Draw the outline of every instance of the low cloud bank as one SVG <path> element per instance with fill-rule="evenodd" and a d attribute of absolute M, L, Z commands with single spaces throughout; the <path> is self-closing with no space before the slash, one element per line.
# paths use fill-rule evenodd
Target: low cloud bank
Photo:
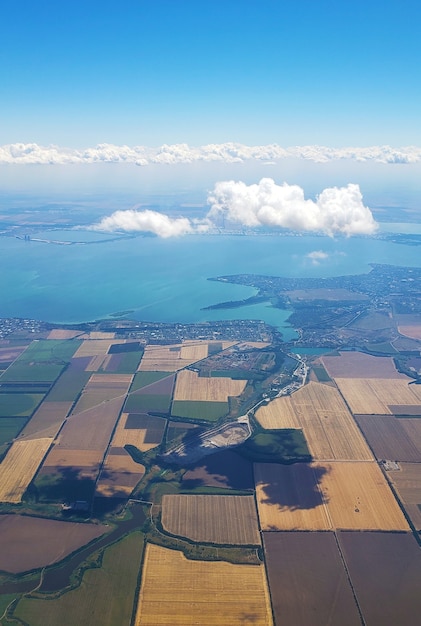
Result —
<path fill-rule="evenodd" d="M 241 163 L 251 160 L 256 160 L 271 163 L 288 158 L 295 158 L 319 162 L 327 162 L 348 159 L 361 162 L 368 161 L 395 164 L 421 163 L 421 148 L 414 146 L 395 148 L 386 146 L 330 148 L 325 146 L 297 146 L 284 148 L 276 144 L 257 146 L 249 146 L 238 143 L 229 142 L 222 144 L 211 144 L 195 147 L 185 144 L 163 145 L 159 147 L 116 145 L 105 143 L 84 149 L 71 149 L 54 145 L 42 146 L 35 143 L 17 143 L 0 146 L 0 164 L 53 164 L 128 163 L 144 166 L 152 164 L 171 164 L 206 162 Z"/>
<path fill-rule="evenodd" d="M 242 182 L 228 181 L 217 183 L 208 200 L 212 206 L 207 217 L 213 222 L 230 222 L 251 227 L 280 227 L 299 231 L 322 232 L 329 235 L 342 234 L 349 236 L 359 234 L 372 234 L 378 228 L 370 210 L 364 206 L 359 186 L 355 184 L 340 188 L 335 187 L 326 189 L 317 197 L 316 201 L 305 199 L 303 189 L 296 185 L 277 185 L 271 178 L 264 178 L 258 184 L 248 185 Z"/>
<path fill-rule="evenodd" d="M 338 234 L 349 236 L 360 234 L 371 234 L 376 231 L 377 225 L 369 208 L 364 206 L 359 186 L 355 184 L 340 188 L 334 187 L 323 190 L 316 200 L 305 199 L 303 189 L 296 185 L 277 185 L 271 178 L 264 178 L 257 184 L 247 185 L 242 182 L 230 181 L 218 182 L 208 197 L 208 203 L 211 208 L 203 220 L 191 220 L 186 217 L 172 218 L 159 212 L 148 210 L 139 211 L 135 210 L 117 211 L 91 228 L 109 232 L 150 232 L 164 238 L 206 232 L 210 229 L 234 226 L 257 228 L 283 228 L 305 232 L 322 232 L 331 236 Z"/>
<path fill-rule="evenodd" d="M 137 211 L 133 209 L 122 211 L 116 211 L 112 215 L 105 218 L 91 229 L 109 232 L 149 232 L 163 238 L 175 237 L 195 233 L 203 233 L 208 228 L 206 224 L 197 224 L 185 217 L 173 218 L 161 213 L 151 210 Z"/>

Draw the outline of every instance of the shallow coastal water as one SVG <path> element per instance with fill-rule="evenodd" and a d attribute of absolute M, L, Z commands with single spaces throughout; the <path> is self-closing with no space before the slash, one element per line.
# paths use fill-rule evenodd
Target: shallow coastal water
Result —
<path fill-rule="evenodd" d="M 207 306 L 223 301 L 244 299 L 256 293 L 253 288 L 206 280 L 221 275 L 248 273 L 282 276 L 334 276 L 369 272 L 371 263 L 420 266 L 419 247 L 403 245 L 376 239 L 365 238 L 333 239 L 324 236 L 256 236 L 192 236 L 167 240 L 150 237 L 127 238 L 90 245 L 58 245 L 6 237 L 0 238 L 0 291 L 1 295 L 0 317 L 25 317 L 61 323 L 78 322 L 104 318 L 122 311 L 132 319 L 163 322 L 192 322 L 227 319 L 262 319 L 282 329 L 287 339 L 292 336 L 293 330 L 284 327 L 289 312 L 275 309 L 266 303 L 233 309 L 201 310 Z"/>

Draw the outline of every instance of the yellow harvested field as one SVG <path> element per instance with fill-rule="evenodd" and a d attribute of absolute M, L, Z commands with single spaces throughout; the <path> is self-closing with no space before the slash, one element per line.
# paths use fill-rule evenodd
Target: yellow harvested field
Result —
<path fill-rule="evenodd" d="M 48 339 L 71 339 L 78 336 L 82 335 L 81 331 L 76 330 L 72 331 L 73 330 L 57 329 L 52 329 L 48 335 Z"/>
<path fill-rule="evenodd" d="M 400 499 L 416 530 L 421 531 L 421 463 L 399 463 L 400 470 L 396 471 L 389 471 L 386 475 L 389 480 L 394 486 Z"/>
<path fill-rule="evenodd" d="M 98 467 L 102 460 L 103 454 L 101 451 L 91 450 L 66 449 L 59 446 L 55 445 L 48 454 L 43 464 L 43 467 Z"/>
<path fill-rule="evenodd" d="M 85 340 L 80 346 L 74 355 L 74 358 L 79 357 L 95 356 L 106 355 L 110 347 L 114 343 L 124 343 L 124 341 L 119 341 L 115 342 L 111 340 L 94 339 L 92 340 Z"/>
<path fill-rule="evenodd" d="M 378 415 L 390 414 L 394 411 L 389 410 L 389 405 L 412 406 L 421 404 L 421 390 L 420 386 L 407 384 L 412 380 L 405 377 L 405 379 L 398 378 L 394 379 L 358 378 L 337 378 L 335 380 L 340 390 L 351 410 L 355 414 L 380 414 Z"/>
<path fill-rule="evenodd" d="M 122 374 L 108 373 L 106 374 L 93 374 L 90 378 L 85 388 L 85 389 L 90 390 L 94 388 L 109 388 L 120 389 L 124 391 L 127 391 L 132 381 L 133 376 L 130 374 Z"/>
<path fill-rule="evenodd" d="M 260 409 L 256 416 L 263 427 L 268 428 L 302 428 L 312 457 L 318 460 L 372 460 L 373 456 L 340 394 L 336 388 L 316 382 L 310 382 L 290 396 L 281 397 L 276 399 Z"/>
<path fill-rule="evenodd" d="M 17 503 L 21 502 L 22 497 L 28 486 L 35 474 L 53 440 L 50 438 L 42 438 L 33 440 L 17 441 L 13 443 L 6 456 L 0 465 L 0 501 L 4 502 Z"/>
<path fill-rule="evenodd" d="M 145 467 L 141 464 L 135 462 L 124 448 L 117 448 L 113 447 L 107 455 L 103 468 L 115 471 L 127 472 L 140 475 L 142 476 L 145 472 Z"/>
<path fill-rule="evenodd" d="M 207 495 L 164 495 L 162 502 L 162 524 L 164 529 L 171 534 L 188 538 L 197 542 L 209 542 L 218 544 L 249 545 L 261 545 L 258 527 L 257 514 L 253 496 Z"/>
<path fill-rule="evenodd" d="M 145 452 L 158 446 L 160 444 L 156 442 L 144 442 L 148 437 L 148 428 L 126 428 L 126 424 L 129 414 L 127 413 L 123 413 L 119 421 L 113 437 L 112 446 L 124 448 L 125 445 L 132 445 L 139 449 L 140 451 Z"/>
<path fill-rule="evenodd" d="M 334 528 L 345 530 L 372 530 L 395 531 L 409 531 L 409 526 L 379 466 L 374 462 L 334 462 L 332 463 L 316 463 L 312 465 L 323 472 L 320 488 L 327 506 L 331 521 Z"/>
<path fill-rule="evenodd" d="M 293 396 L 284 396 L 286 397 L 276 398 L 267 404 L 258 409 L 256 413 L 256 419 L 264 429 L 301 429 L 301 425 L 292 401 Z"/>
<path fill-rule="evenodd" d="M 193 401 L 208 401 L 223 402 L 227 401 L 229 396 L 237 396 L 242 393 L 247 383 L 247 380 L 233 380 L 229 378 L 216 377 L 212 378 L 199 377 L 198 373 L 188 370 L 183 370 L 177 374 L 174 396 L 174 401 L 182 401 L 186 400 Z"/>
<path fill-rule="evenodd" d="M 414 325 L 400 326 L 399 324 L 398 329 L 399 333 L 407 337 L 418 340 L 421 340 L 421 325 Z"/>
<path fill-rule="evenodd" d="M 208 356 L 208 341 L 192 341 L 168 346 L 150 345 L 146 346 L 138 371 L 166 371 L 171 372 L 176 371 Z"/>
<path fill-rule="evenodd" d="M 331 528 L 327 510 L 321 493 L 318 487 L 324 471 L 307 464 L 300 463 L 289 465 L 259 463 L 254 465 L 257 503 L 261 529 L 265 531 L 308 530 L 326 530 Z"/>
<path fill-rule="evenodd" d="M 91 331 L 89 335 L 91 340 L 101 339 L 110 340 L 114 339 L 116 333 L 112 332 L 95 331 Z"/>
<path fill-rule="evenodd" d="M 243 626 L 247 623 L 251 623 L 255 626 L 273 626 L 270 599 L 264 566 L 236 565 L 224 562 L 211 562 L 191 560 L 186 559 L 182 553 L 158 546 L 149 544 L 146 549 L 135 626 L 186 626 L 196 624 L 203 626 Z"/>

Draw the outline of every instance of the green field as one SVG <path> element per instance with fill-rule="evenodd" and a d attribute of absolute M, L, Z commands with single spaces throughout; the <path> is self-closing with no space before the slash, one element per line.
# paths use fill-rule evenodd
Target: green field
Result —
<path fill-rule="evenodd" d="M 44 395 L 40 394 L 12 393 L 0 393 L 0 418 L 5 417 L 30 417 L 34 411 L 43 399 Z"/>
<path fill-rule="evenodd" d="M 87 372 L 74 369 L 70 366 L 60 377 L 53 386 L 50 392 L 46 398 L 46 402 L 70 402 L 75 400 L 81 392 L 92 374 L 92 372 Z"/>
<path fill-rule="evenodd" d="M 15 381 L 20 382 L 32 381 L 39 382 L 53 382 L 59 375 L 81 343 L 80 341 L 57 340 L 40 340 L 33 342 L 3 374 L 1 377 L 1 382 Z"/>
<path fill-rule="evenodd" d="M 313 365 L 312 368 L 319 382 L 327 382 L 331 381 L 331 379 L 328 374 L 325 368 L 321 365 Z"/>
<path fill-rule="evenodd" d="M 148 385 L 158 381 L 171 375 L 171 372 L 151 371 L 147 371 L 143 372 L 139 372 L 135 374 L 133 382 L 130 391 L 132 392 L 140 389 Z"/>
<path fill-rule="evenodd" d="M 167 413 L 169 410 L 171 399 L 171 395 L 157 394 L 130 394 L 127 399 L 124 409 L 125 412 L 138 413 L 153 411 L 156 411 L 162 413 Z"/>
<path fill-rule="evenodd" d="M 0 445 L 7 443 L 14 439 L 27 422 L 27 419 L 23 417 L 16 417 L 14 418 L 4 418 L 0 419 Z"/>
<path fill-rule="evenodd" d="M 172 408 L 172 415 L 179 417 L 198 420 L 202 420 L 214 422 L 225 415 L 229 412 L 229 406 L 227 402 L 194 401 L 174 401 Z"/>
<path fill-rule="evenodd" d="M 101 568 L 97 569 L 90 569 L 85 572 L 80 586 L 76 589 L 63 594 L 55 599 L 22 598 L 14 612 L 16 617 L 33 626 L 73 626 L 85 624 L 92 626 L 116 626 L 129 625 L 131 621 L 138 577 L 143 551 L 144 539 L 142 533 L 134 532 L 125 537 L 105 550 L 103 555 Z"/>
<path fill-rule="evenodd" d="M 0 418 L 0 460 L 5 453 L 8 449 L 9 445 L 26 424 L 27 419 L 23 417 L 16 417 L 12 418 Z"/>
<path fill-rule="evenodd" d="M 258 432 L 251 437 L 235 450 L 248 459 L 254 462 L 283 463 L 291 463 L 296 461 L 307 462 L 312 460 L 302 431 L 297 429 L 282 429 L 269 432 Z"/>

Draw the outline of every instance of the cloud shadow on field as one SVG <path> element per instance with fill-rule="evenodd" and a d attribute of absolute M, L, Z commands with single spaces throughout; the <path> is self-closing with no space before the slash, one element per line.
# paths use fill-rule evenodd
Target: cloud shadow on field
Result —
<path fill-rule="evenodd" d="M 263 468 L 260 484 L 261 494 L 260 498 L 262 503 L 276 506 L 281 509 L 296 510 L 308 510 L 316 508 L 327 502 L 326 492 L 322 495 L 321 486 L 324 476 L 329 472 L 328 468 L 321 466 L 314 467 L 307 463 L 299 463 L 291 465 L 267 466 Z"/>

